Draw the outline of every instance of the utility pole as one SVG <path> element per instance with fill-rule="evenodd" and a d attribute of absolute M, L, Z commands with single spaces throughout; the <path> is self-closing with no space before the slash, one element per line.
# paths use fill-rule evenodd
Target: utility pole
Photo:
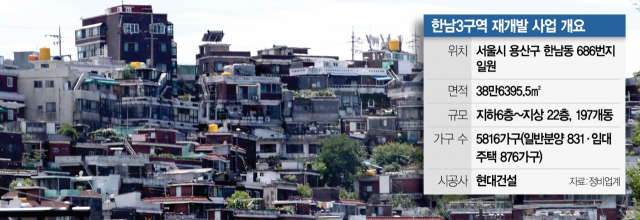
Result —
<path fill-rule="evenodd" d="M 62 57 L 61 48 L 61 28 L 59 24 L 59 31 L 58 35 L 45 35 L 45 37 L 50 37 L 57 38 L 58 40 L 57 42 L 53 42 L 54 45 L 58 45 L 59 47 L 59 56 Z"/>
<path fill-rule="evenodd" d="M 59 55 L 62 59 L 61 50 L 61 28 L 59 24 L 59 28 L 58 41 L 59 51 Z"/>
<path fill-rule="evenodd" d="M 154 66 L 154 46 L 155 48 L 154 41 L 154 36 L 155 28 L 153 18 L 153 12 L 151 15 L 150 33 L 151 31 L 151 59 L 150 68 L 153 68 Z"/>
<path fill-rule="evenodd" d="M 361 38 L 358 37 L 358 38 L 355 37 L 353 27 L 352 28 L 352 34 L 350 44 L 351 42 L 351 47 L 352 61 L 354 60 L 354 56 L 356 52 L 361 52 L 358 50 L 356 50 L 355 45 L 357 44 L 361 44 L 362 42 Z"/>
<path fill-rule="evenodd" d="M 353 27 L 352 25 L 352 34 L 351 39 L 352 37 L 351 46 L 352 60 L 353 62 L 354 58 L 355 46 L 354 48 L 355 39 Z"/>
<path fill-rule="evenodd" d="M 414 41 L 413 39 L 414 47 L 414 52 L 416 59 L 415 57 L 415 62 L 418 62 L 418 41 L 419 43 L 418 38 L 420 37 L 417 32 L 416 26 L 414 24 L 414 35 L 413 33 Z"/>

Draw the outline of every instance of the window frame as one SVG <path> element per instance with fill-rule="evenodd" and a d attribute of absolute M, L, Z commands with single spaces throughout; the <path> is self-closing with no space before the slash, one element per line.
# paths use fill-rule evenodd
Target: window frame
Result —
<path fill-rule="evenodd" d="M 14 87 L 13 78 L 14 77 L 7 77 L 7 87 L 12 88 Z"/>
<path fill-rule="evenodd" d="M 55 84 L 54 80 L 45 80 L 45 88 L 55 88 Z M 48 85 L 50 84 L 51 86 Z"/>

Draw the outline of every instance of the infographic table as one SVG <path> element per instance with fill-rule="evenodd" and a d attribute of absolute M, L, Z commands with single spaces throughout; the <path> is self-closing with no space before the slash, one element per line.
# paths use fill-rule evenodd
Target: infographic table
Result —
<path fill-rule="evenodd" d="M 424 15 L 424 194 L 625 194 L 625 15 Z"/>

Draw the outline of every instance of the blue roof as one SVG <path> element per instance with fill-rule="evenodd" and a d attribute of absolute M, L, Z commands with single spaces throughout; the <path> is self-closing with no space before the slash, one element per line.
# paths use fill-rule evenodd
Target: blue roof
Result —
<path fill-rule="evenodd" d="M 332 75 L 337 76 L 359 76 L 355 73 L 341 72 L 331 72 L 328 74 Z"/>
<path fill-rule="evenodd" d="M 371 76 L 374 78 L 379 81 L 384 81 L 391 80 L 391 78 L 387 76 Z"/>

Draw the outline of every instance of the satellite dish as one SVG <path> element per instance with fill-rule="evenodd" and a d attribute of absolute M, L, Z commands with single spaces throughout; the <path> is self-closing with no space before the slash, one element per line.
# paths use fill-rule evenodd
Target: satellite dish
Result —
<path fill-rule="evenodd" d="M 80 171 L 79 172 L 79 176 L 82 177 L 84 172 L 82 170 Z"/>

